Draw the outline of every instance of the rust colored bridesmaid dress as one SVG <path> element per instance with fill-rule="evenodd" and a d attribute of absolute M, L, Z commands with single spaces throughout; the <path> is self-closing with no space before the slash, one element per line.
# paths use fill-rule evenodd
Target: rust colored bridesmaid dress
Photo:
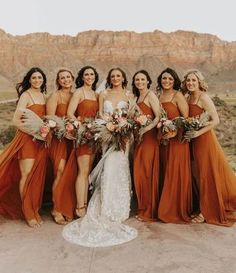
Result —
<path fill-rule="evenodd" d="M 142 142 L 135 147 L 134 154 L 134 182 L 138 203 L 138 212 L 137 217 L 145 221 L 157 221 L 158 192 L 159 163 L 159 144 L 157 138 L 157 130 L 158 129 L 154 128 L 144 134 Z M 154 120 L 155 116 L 151 108 L 142 101 L 138 105 L 142 112 L 146 115 L 150 115 Z"/>
<path fill-rule="evenodd" d="M 199 189 L 199 194 L 200 210 L 204 217 L 206 222 L 210 224 L 223 225 L 228 226 L 232 225 L 235 220 L 233 213 L 236 209 L 236 177 L 228 163 L 223 151 L 217 139 L 213 130 L 207 132 L 196 138 L 192 139 L 192 147 L 193 157 L 196 167 L 198 176 L 197 178 Z M 190 117 L 200 115 L 204 110 L 196 104 L 189 104 L 190 113 Z"/>
<path fill-rule="evenodd" d="M 66 217 L 70 219 L 74 219 L 74 212 L 77 204 L 75 190 L 75 183 L 77 176 L 78 172 L 77 161 L 77 157 L 83 155 L 90 155 L 94 153 L 92 148 L 88 145 L 85 144 L 73 149 L 66 164 L 64 171 L 61 178 L 59 182 L 60 184 L 60 193 L 57 194 L 55 201 L 57 205 L 55 208 L 55 210 L 62 213 Z M 85 99 L 79 103 L 76 112 L 76 117 L 80 116 L 82 120 L 85 118 L 95 118 L 98 110 L 98 104 L 97 100 Z"/>
<path fill-rule="evenodd" d="M 38 141 L 33 141 L 33 137 L 23 132 L 18 130 L 14 138 L 0 156 L 0 214 L 6 217 L 14 219 L 25 218 L 26 220 L 37 219 L 40 223 L 41 219 L 38 213 L 42 203 L 42 198 L 44 186 L 48 151 L 43 143 Z M 21 200 L 19 190 L 19 183 L 21 175 L 19 167 L 19 159 L 27 159 L 29 158 L 34 158 L 35 160 L 33 167 L 27 178 L 23 192 L 23 200 Z M 38 104 L 33 104 L 27 108 L 31 110 L 41 117 L 45 115 L 46 105 Z"/>
<path fill-rule="evenodd" d="M 189 143 L 180 143 L 176 137 L 170 139 L 168 145 L 160 145 L 160 167 L 161 179 L 160 183 L 162 188 L 161 191 L 161 195 L 159 203 L 158 215 L 159 219 L 164 222 L 171 223 L 182 223 L 189 222 L 190 218 L 192 203 L 192 193 L 191 170 L 190 158 Z M 169 119 L 171 120 L 177 117 L 181 116 L 180 112 L 175 104 L 171 102 L 165 102 L 161 104 L 165 110 Z"/>
<path fill-rule="evenodd" d="M 53 137 L 52 140 L 49 151 L 50 158 L 53 165 L 54 178 L 56 177 L 57 171 L 59 164 L 62 159 L 67 161 L 67 160 L 72 149 L 73 145 L 72 141 L 65 138 L 59 140 L 55 137 Z M 60 196 L 63 192 L 63 187 L 61 187 L 61 183 L 58 182 L 55 188 L 54 188 L 52 197 L 54 205 L 54 209 L 60 207 L 60 205 L 55 203 L 59 200 L 64 201 L 62 202 L 66 202 L 69 200 L 62 200 L 56 196 L 58 195 Z M 62 102 L 57 105 L 57 106 L 55 115 L 59 117 L 65 117 L 67 113 L 68 104 L 62 103 Z"/>

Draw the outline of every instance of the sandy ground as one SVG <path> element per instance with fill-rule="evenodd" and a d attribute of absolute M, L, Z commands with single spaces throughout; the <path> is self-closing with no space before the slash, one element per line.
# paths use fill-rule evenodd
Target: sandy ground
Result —
<path fill-rule="evenodd" d="M 0 218 L 0 272 L 3 273 L 236 273 L 236 224 L 229 228 L 204 224 L 181 225 L 158 223 L 142 223 L 133 218 L 129 219 L 126 223 L 138 229 L 139 235 L 135 240 L 122 245 L 112 247 L 100 248 L 89 248 L 83 247 L 69 243 L 63 239 L 61 234 L 63 227 L 55 224 L 52 220 L 48 212 L 45 212 L 43 218 L 45 222 L 43 226 L 35 230 L 30 228 L 22 221 L 13 221 Z"/>

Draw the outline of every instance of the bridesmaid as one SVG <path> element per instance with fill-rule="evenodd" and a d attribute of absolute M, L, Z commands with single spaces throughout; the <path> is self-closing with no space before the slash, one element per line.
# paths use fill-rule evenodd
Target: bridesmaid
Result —
<path fill-rule="evenodd" d="M 65 138 L 59 140 L 55 137 L 53 137 L 50 148 L 49 152 L 50 156 L 53 166 L 54 180 L 52 188 L 52 197 L 54 206 L 51 213 L 55 222 L 58 224 L 66 224 L 66 220 L 64 218 L 62 214 L 59 210 L 60 204 L 57 204 L 58 199 L 57 196 L 61 194 L 62 188 L 60 187 L 60 183 L 58 183 L 64 170 L 67 159 L 72 147 L 71 146 L 72 142 Z M 59 117 L 65 117 L 67 113 L 68 104 L 72 95 L 72 88 L 74 77 L 72 71 L 66 68 L 61 68 L 57 73 L 56 80 L 57 90 L 51 94 L 47 101 L 46 107 L 47 109 L 47 115 L 55 115 Z M 63 201 L 66 202 L 66 200 Z"/>
<path fill-rule="evenodd" d="M 74 213 L 75 213 L 77 217 L 83 217 L 86 213 L 88 193 L 88 177 L 91 170 L 95 155 L 93 149 L 86 144 L 84 144 L 73 150 L 70 155 L 69 159 L 67 163 L 60 182 L 63 188 L 63 194 L 59 197 L 61 201 L 61 212 L 68 220 L 73 219 Z M 73 93 L 68 107 L 67 114 L 71 119 L 95 118 L 98 111 L 98 106 L 97 95 L 95 94 L 96 86 L 98 79 L 98 74 L 95 68 L 91 66 L 86 66 L 81 68 L 75 81 L 77 90 Z M 63 202 L 64 198 L 69 202 Z"/>
<path fill-rule="evenodd" d="M 37 141 L 33 141 L 33 137 L 22 131 L 22 121 L 21 123 L 22 110 L 29 109 L 34 112 L 40 117 L 44 116 L 46 111 L 44 94 L 46 91 L 46 77 L 43 71 L 37 67 L 33 67 L 26 74 L 22 82 L 17 84 L 16 88 L 19 98 L 13 120 L 14 124 L 18 129 L 14 138 L 0 156 L 0 214 L 13 219 L 24 218 L 30 227 L 38 227 L 43 223 L 38 211 L 41 207 L 46 168 L 47 154 L 47 150 L 41 142 Z"/>
<path fill-rule="evenodd" d="M 187 72 L 182 83 L 183 90 L 189 92 L 189 105 L 190 117 L 197 116 L 206 111 L 210 117 L 210 121 L 207 126 L 204 127 L 197 131 L 190 131 L 186 133 L 186 136 L 192 139 L 193 158 L 197 171 L 197 178 L 199 189 L 200 212 L 192 221 L 196 223 L 205 221 L 210 224 L 213 224 L 229 226 L 233 224 L 233 220 L 232 214 L 236 209 L 236 177 L 226 160 L 225 156 L 221 147 L 216 138 L 213 128 L 219 124 L 219 118 L 215 107 L 210 97 L 206 92 L 208 87 L 203 76 L 200 71 L 194 69 Z"/>
<path fill-rule="evenodd" d="M 169 138 L 168 145 L 160 145 L 160 166 L 161 172 L 160 181 L 161 195 L 158 212 L 159 219 L 168 223 L 179 223 L 190 222 L 191 207 L 192 201 L 192 192 L 190 158 L 189 147 L 189 143 L 181 143 L 175 133 L 172 135 L 162 136 L 165 138 Z M 167 117 L 171 120 L 179 116 L 188 117 L 189 109 L 188 104 L 182 93 L 178 91 L 181 83 L 177 74 L 172 68 L 167 68 L 161 72 L 157 79 L 157 89 L 162 91 L 159 98 L 162 106 L 167 113 Z"/>
<path fill-rule="evenodd" d="M 157 131 L 156 126 L 159 120 L 160 112 L 159 101 L 154 92 L 149 90 L 150 86 L 152 82 L 148 72 L 144 70 L 140 70 L 134 74 L 132 81 L 133 94 L 137 97 L 137 104 L 144 115 L 150 115 L 153 120 L 151 124 L 140 131 L 143 136 L 142 142 L 135 147 L 134 154 L 134 182 L 138 203 L 138 213 L 136 217 L 140 221 L 153 221 L 157 220 L 158 200 L 158 188 L 159 166 L 159 144 L 157 138 Z"/>

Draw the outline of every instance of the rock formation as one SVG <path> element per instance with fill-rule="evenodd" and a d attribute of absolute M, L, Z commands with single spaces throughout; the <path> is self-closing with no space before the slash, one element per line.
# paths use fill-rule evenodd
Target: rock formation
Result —
<path fill-rule="evenodd" d="M 205 75 L 213 93 L 224 92 L 225 90 L 236 91 L 236 42 L 226 42 L 213 35 L 184 31 L 179 31 L 168 33 L 157 31 L 146 33 L 139 33 L 124 31 L 120 32 L 104 31 L 88 31 L 80 33 L 74 37 L 67 35 L 51 35 L 48 33 L 35 33 L 22 36 L 14 36 L 6 33 L 0 29 L 0 91 L 7 87 L 11 87 L 22 78 L 25 72 L 32 66 L 39 66 L 44 70 L 48 77 L 49 89 L 54 89 L 55 74 L 59 67 L 64 66 L 69 67 L 76 73 L 81 66 L 89 64 L 96 67 L 100 75 L 101 80 L 106 77 L 108 70 L 114 66 L 121 66 L 127 73 L 130 84 L 133 73 L 138 69 L 142 68 L 149 71 L 153 79 L 153 88 L 155 88 L 156 77 L 163 69 L 169 66 L 177 70 L 181 78 L 185 70 L 192 68 L 199 68 Z"/>

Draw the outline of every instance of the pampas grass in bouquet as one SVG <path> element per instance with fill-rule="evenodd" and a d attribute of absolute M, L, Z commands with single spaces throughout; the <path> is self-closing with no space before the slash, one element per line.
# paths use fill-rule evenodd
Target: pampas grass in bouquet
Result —
<path fill-rule="evenodd" d="M 52 120 L 42 119 L 36 114 L 32 111 L 28 109 L 19 109 L 22 113 L 21 118 L 21 124 L 19 127 L 19 129 L 28 134 L 33 136 L 33 140 L 38 140 L 46 142 L 48 142 L 48 138 L 50 131 L 50 129 L 55 127 L 56 126 L 56 122 Z"/>

